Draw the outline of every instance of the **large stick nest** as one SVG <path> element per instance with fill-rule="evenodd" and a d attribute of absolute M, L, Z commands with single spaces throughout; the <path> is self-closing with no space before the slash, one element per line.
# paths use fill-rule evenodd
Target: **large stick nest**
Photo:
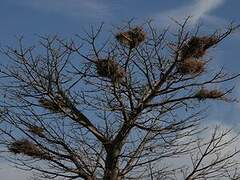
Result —
<path fill-rule="evenodd" d="M 186 59 L 182 61 L 177 64 L 177 69 L 180 74 L 187 75 L 187 74 L 194 75 L 202 73 L 204 70 L 204 66 L 206 63 L 206 62 L 202 60 L 198 60 L 191 58 L 187 58 L 189 59 Z"/>
<path fill-rule="evenodd" d="M 182 47 L 181 51 L 181 55 L 182 59 L 186 59 L 191 57 L 198 58 L 199 58 L 205 55 L 206 54 L 206 50 L 211 47 L 215 45 L 219 40 L 220 39 L 216 36 L 212 36 L 208 37 L 207 36 L 199 37 L 194 36 Z"/>
<path fill-rule="evenodd" d="M 97 73 L 99 76 L 108 78 L 115 82 L 120 82 L 126 75 L 126 74 L 124 70 L 115 60 L 111 59 L 100 59 L 95 62 L 96 63 L 96 67 Z"/>
<path fill-rule="evenodd" d="M 215 89 L 213 90 L 202 89 L 200 90 L 196 93 L 195 97 L 199 99 L 198 100 L 212 99 L 227 100 L 224 96 L 226 94 L 223 92 Z"/>
<path fill-rule="evenodd" d="M 143 30 L 143 29 L 139 27 L 134 27 L 136 28 L 133 28 L 127 31 L 118 33 L 116 36 L 116 39 L 122 44 L 131 48 L 135 48 L 136 47 L 146 39 L 146 34 Z"/>
<path fill-rule="evenodd" d="M 23 140 L 18 140 L 14 142 L 12 142 L 8 148 L 10 152 L 14 153 L 15 154 L 22 154 L 35 158 L 46 159 L 50 159 L 51 157 L 46 153 L 38 147 L 33 143 L 26 139 L 21 139 Z"/>

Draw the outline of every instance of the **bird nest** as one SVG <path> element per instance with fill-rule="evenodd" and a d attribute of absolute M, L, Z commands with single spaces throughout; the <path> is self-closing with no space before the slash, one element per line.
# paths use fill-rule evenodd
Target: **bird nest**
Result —
<path fill-rule="evenodd" d="M 198 100 L 213 99 L 225 100 L 227 99 L 223 96 L 226 94 L 221 91 L 214 89 L 216 90 L 212 90 L 202 89 L 198 91 L 195 96 Z"/>
<path fill-rule="evenodd" d="M 15 154 L 22 154 L 35 158 L 46 159 L 50 159 L 50 156 L 38 147 L 33 143 L 26 139 L 21 139 L 23 140 L 18 140 L 14 142 L 12 142 L 8 148 L 10 152 L 14 153 Z"/>
<path fill-rule="evenodd" d="M 116 36 L 116 39 L 122 44 L 131 48 L 135 48 L 136 47 L 146 39 L 146 33 L 141 29 L 143 28 L 138 27 L 134 27 L 136 28 L 133 28 L 127 31 L 118 33 Z"/>
<path fill-rule="evenodd" d="M 205 55 L 206 54 L 206 50 L 211 47 L 215 45 L 219 40 L 220 39 L 216 36 L 212 36 L 208 37 L 207 36 L 199 37 L 194 36 L 182 47 L 181 51 L 181 55 L 182 59 L 186 59 L 191 57 L 198 58 L 199 58 Z"/>
<path fill-rule="evenodd" d="M 185 75 L 189 74 L 192 75 L 196 75 L 202 73 L 204 70 L 204 66 L 206 63 L 205 61 L 193 59 L 194 58 L 189 58 L 187 59 L 182 61 L 177 64 L 177 69 L 179 73 Z"/>
<path fill-rule="evenodd" d="M 60 97 L 55 97 L 54 100 L 45 98 L 40 98 L 39 101 L 40 105 L 45 108 L 51 111 L 56 112 L 61 112 L 61 108 L 66 108 L 67 106 L 67 105 L 64 100 Z"/>
<path fill-rule="evenodd" d="M 126 74 L 124 70 L 115 60 L 111 59 L 100 59 L 95 62 L 96 63 L 96 67 L 97 73 L 99 76 L 108 78 L 115 82 L 119 82 L 124 78 Z"/>
<path fill-rule="evenodd" d="M 43 136 L 44 129 L 42 127 L 36 126 L 30 126 L 28 130 L 30 132 L 39 136 Z"/>

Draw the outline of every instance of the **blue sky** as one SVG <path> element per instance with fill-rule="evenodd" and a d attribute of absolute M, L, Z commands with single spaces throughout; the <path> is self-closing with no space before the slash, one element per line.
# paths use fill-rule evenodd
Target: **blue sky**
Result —
<path fill-rule="evenodd" d="M 240 0 L 0 0 L 0 44 L 4 45 L 8 44 L 13 45 L 15 40 L 14 36 L 23 34 L 30 44 L 36 39 L 36 34 L 58 34 L 66 38 L 72 38 L 75 34 L 79 34 L 83 28 L 87 28 L 90 24 L 94 24 L 104 22 L 108 25 L 120 25 L 122 21 L 135 17 L 138 22 L 142 22 L 147 19 L 152 18 L 157 26 L 161 28 L 170 24 L 174 27 L 169 18 L 170 17 L 181 20 L 189 15 L 193 16 L 191 24 L 194 26 L 199 23 L 203 23 L 207 28 L 212 29 L 226 27 L 229 22 L 233 21 L 240 24 L 240 15 L 239 10 L 240 4 Z M 238 32 L 226 40 L 216 49 L 212 53 L 218 66 L 225 66 L 228 71 L 233 72 L 239 72 L 240 68 L 239 56 L 240 40 L 240 32 Z M 211 116 L 209 116 L 209 120 L 214 121 L 220 121 L 227 124 L 239 125 L 240 120 L 238 120 L 240 107 L 239 104 L 213 105 Z M 25 175 L 9 168 L 6 162 L 0 163 L 0 179 L 7 180 L 15 179 L 18 175 L 18 180 L 26 180 Z M 239 79 L 236 84 L 236 96 L 240 96 Z M 0 63 L 8 60 L 0 55 Z"/>
<path fill-rule="evenodd" d="M 240 3 L 238 0 L 155 0 L 104 0 L 23 0 L 1 0 L 0 15 L 1 28 L 0 29 L 0 39 L 8 41 L 14 34 L 23 34 L 27 36 L 32 36 L 36 33 L 44 34 L 47 33 L 59 33 L 68 36 L 70 36 L 80 32 L 81 28 L 93 23 L 98 23 L 102 21 L 106 22 L 106 24 L 118 24 L 123 20 L 133 17 L 140 21 L 143 21 L 148 18 L 153 18 L 159 26 L 163 25 L 165 26 L 169 21 L 169 17 L 182 18 L 187 15 L 191 15 L 198 20 L 210 21 L 212 23 L 225 23 L 233 20 L 237 22 L 240 20 L 240 16 L 237 14 Z"/>

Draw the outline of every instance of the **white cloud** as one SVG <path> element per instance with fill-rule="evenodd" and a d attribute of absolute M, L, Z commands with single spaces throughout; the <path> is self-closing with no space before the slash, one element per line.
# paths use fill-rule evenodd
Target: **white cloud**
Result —
<path fill-rule="evenodd" d="M 218 8 L 223 4 L 225 0 L 193 0 L 192 3 L 175 9 L 169 10 L 162 12 L 158 13 L 155 17 L 157 21 L 158 20 L 162 23 L 169 23 L 170 18 L 174 18 L 176 20 L 180 21 L 180 22 L 184 20 L 186 17 L 191 16 L 191 24 L 194 25 L 200 21 L 201 20 L 207 21 L 211 23 L 221 23 L 224 21 L 223 20 L 214 16 L 210 15 L 210 13 L 214 10 Z"/>
<path fill-rule="evenodd" d="M 24 171 L 13 167 L 9 165 L 8 166 L 8 162 L 3 161 L 1 162 L 0 163 L 0 179 L 5 180 L 15 180 L 13 179 L 21 180 L 25 180 L 30 179 L 28 178 L 32 175 L 30 174 L 32 173 Z"/>
<path fill-rule="evenodd" d="M 203 159 L 202 164 L 204 166 L 208 165 L 212 163 L 212 160 L 216 160 L 217 156 L 216 157 L 217 153 L 219 156 L 217 157 L 223 157 L 229 155 L 233 153 L 237 150 L 240 150 L 240 140 L 239 133 L 236 128 L 231 127 L 230 125 L 223 122 L 215 121 L 211 121 L 209 118 L 207 122 L 206 120 L 202 125 L 203 128 L 208 128 L 200 134 L 196 134 L 196 138 L 197 137 L 201 139 L 201 144 L 207 143 L 208 146 L 208 144 L 213 135 L 215 128 L 217 128 L 216 135 L 218 135 L 214 137 L 219 137 L 221 136 L 223 132 L 228 132 L 223 136 L 219 142 L 219 145 L 227 143 L 226 145 L 222 146 L 220 151 L 215 153 L 211 153 Z M 191 156 L 195 157 L 193 156 L 199 155 L 199 148 L 191 153 L 184 155 L 174 159 L 168 159 L 166 163 L 167 164 L 171 167 L 179 168 L 180 167 L 187 167 L 191 168 L 189 170 L 193 169 L 192 165 Z M 235 160 L 239 162 L 240 155 L 239 153 L 232 159 L 230 160 Z M 201 147 L 201 151 L 207 147 L 206 145 Z M 179 176 L 179 180 L 186 179 Z M 178 175 L 179 175 L 183 174 L 180 171 Z M 184 137 L 182 141 L 185 141 Z M 224 178 L 218 178 L 221 179 L 226 179 Z"/>

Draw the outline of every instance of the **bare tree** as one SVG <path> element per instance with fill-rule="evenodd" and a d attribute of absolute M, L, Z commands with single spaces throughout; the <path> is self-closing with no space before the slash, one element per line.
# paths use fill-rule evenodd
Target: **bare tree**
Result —
<path fill-rule="evenodd" d="M 232 136 L 232 130 L 220 130 L 217 126 L 208 140 L 198 136 L 207 130 L 200 123 L 205 116 L 206 102 L 215 101 L 234 102 L 228 95 L 233 89 L 219 89 L 220 85 L 234 79 L 240 75 L 226 74 L 223 70 L 208 69 L 210 63 L 207 52 L 216 46 L 239 27 L 231 25 L 223 32 L 217 31 L 209 35 L 202 35 L 198 28 L 190 31 L 187 27 L 188 18 L 184 23 L 177 22 L 178 30 L 174 33 L 167 29 L 160 31 L 149 22 L 139 26 L 134 26 L 131 22 L 107 35 L 101 36 L 103 26 L 92 28 L 86 32 L 84 37 L 78 35 L 75 40 L 65 40 L 55 36 L 40 37 L 39 44 L 25 48 L 22 38 L 19 38 L 17 47 L 2 48 L 2 52 L 8 57 L 9 62 L 2 64 L 1 69 L 1 123 L 0 127 L 2 152 L 7 160 L 11 161 L 20 168 L 37 172 L 39 178 L 50 179 L 80 179 L 93 180 L 100 179 L 109 180 L 132 179 L 225 179 L 239 179 L 237 156 L 239 149 L 230 150 L 238 135 Z M 190 163 L 180 164 L 186 160 L 190 159 Z"/>

